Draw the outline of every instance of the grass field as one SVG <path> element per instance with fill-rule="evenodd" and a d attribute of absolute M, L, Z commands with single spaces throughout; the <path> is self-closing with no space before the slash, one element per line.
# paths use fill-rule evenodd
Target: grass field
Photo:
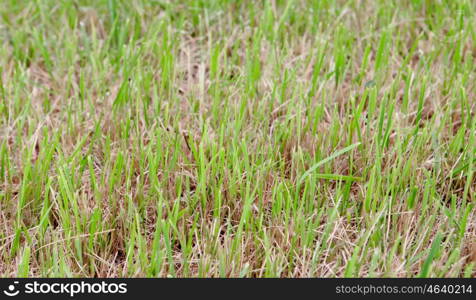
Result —
<path fill-rule="evenodd" d="M 1 0 L 0 15 L 0 277 L 154 277 L 473 277 L 476 273 L 476 6 L 473 0 L 447 1 L 277 1 L 189 0 L 185 1 Z"/>

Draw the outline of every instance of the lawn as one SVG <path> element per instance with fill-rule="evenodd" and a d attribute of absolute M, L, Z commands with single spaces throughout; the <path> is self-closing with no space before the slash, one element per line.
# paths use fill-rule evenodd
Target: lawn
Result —
<path fill-rule="evenodd" d="M 2 0 L 0 6 L 0 277 L 475 277 L 476 271 L 476 4 L 473 0 L 444 1 L 407 0 L 399 1 L 186 0 L 182 1 L 110 0 Z"/>

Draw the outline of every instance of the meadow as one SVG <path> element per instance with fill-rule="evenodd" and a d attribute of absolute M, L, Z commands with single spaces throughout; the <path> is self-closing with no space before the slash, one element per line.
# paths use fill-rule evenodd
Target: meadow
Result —
<path fill-rule="evenodd" d="M 282 0 L 259 1 L 243 0 L 129 0 L 2 0 L 0 6 L 0 277 L 475 277 L 476 271 L 476 3 L 471 0 L 444 1 Z"/>

